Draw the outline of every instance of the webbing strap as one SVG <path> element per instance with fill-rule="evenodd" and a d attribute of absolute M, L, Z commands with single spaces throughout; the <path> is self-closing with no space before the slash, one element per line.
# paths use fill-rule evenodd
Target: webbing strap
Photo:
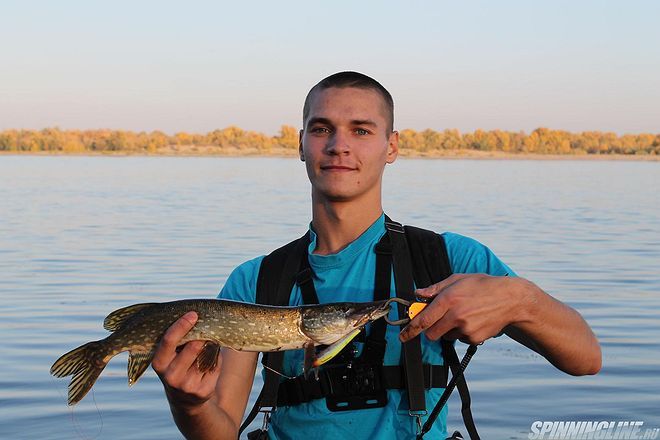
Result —
<path fill-rule="evenodd" d="M 447 278 L 452 275 L 449 259 L 444 241 L 441 235 L 431 231 L 411 226 L 404 226 L 411 255 L 413 259 L 414 280 L 419 287 L 426 287 L 439 282 Z"/>
<path fill-rule="evenodd" d="M 392 246 L 388 234 L 384 234 L 380 241 L 375 245 L 376 260 L 376 264 L 374 284 L 374 301 L 385 300 L 390 299 L 392 270 Z M 382 364 L 386 348 L 386 334 L 387 324 L 384 319 L 380 319 L 370 324 L 371 328 L 362 354 L 360 357 L 361 362 L 376 364 Z"/>
<path fill-rule="evenodd" d="M 296 276 L 296 283 L 300 289 L 303 302 L 305 305 L 319 304 L 319 300 L 313 283 L 313 273 L 308 260 L 307 254 L 302 256 L 301 267 L 301 271 Z"/>
<path fill-rule="evenodd" d="M 395 283 L 397 296 L 410 301 L 415 301 L 414 292 L 413 270 L 404 229 L 402 225 L 392 221 L 386 216 L 385 225 L 392 244 Z M 413 413 L 421 413 L 426 410 L 422 363 L 422 357 L 420 337 L 418 336 L 402 345 L 406 383 L 408 395 L 409 411 Z M 405 316 L 405 307 L 399 303 L 399 317 Z"/>
<path fill-rule="evenodd" d="M 461 375 L 456 382 L 456 387 L 458 390 L 462 403 L 461 412 L 463 420 L 471 440 L 480 440 L 471 411 L 471 399 L 464 375 Z M 452 372 L 452 375 L 456 376 L 460 363 L 453 342 L 445 340 L 441 340 L 441 343 L 443 356 L 447 361 Z"/>
<path fill-rule="evenodd" d="M 356 381 L 351 377 L 347 377 L 345 369 L 336 368 L 326 368 L 319 371 L 319 378 L 302 376 L 284 380 L 279 387 L 278 398 L 278 406 L 289 406 L 303 403 L 318 399 L 335 396 L 341 397 L 362 391 L 367 387 L 371 387 L 373 391 L 383 389 L 405 389 L 405 379 L 402 366 L 392 365 L 368 366 L 371 374 L 362 376 L 362 379 L 367 378 L 369 383 Z M 425 389 L 436 388 L 446 388 L 448 379 L 448 368 L 444 365 L 423 364 L 424 385 Z M 350 371 L 357 368 L 354 366 Z"/>
<path fill-rule="evenodd" d="M 257 281 L 256 303 L 283 306 L 288 305 L 292 287 L 294 283 L 294 277 L 298 273 L 302 254 L 306 256 L 309 243 L 309 231 L 300 238 L 274 251 L 265 257 L 261 264 Z M 268 407 L 274 408 L 277 404 L 277 394 L 280 378 L 276 372 L 282 371 L 284 352 L 272 352 L 262 354 L 262 364 L 266 367 L 264 373 L 264 385 L 253 407 L 239 429 L 239 435 L 243 432 L 261 410 Z"/>

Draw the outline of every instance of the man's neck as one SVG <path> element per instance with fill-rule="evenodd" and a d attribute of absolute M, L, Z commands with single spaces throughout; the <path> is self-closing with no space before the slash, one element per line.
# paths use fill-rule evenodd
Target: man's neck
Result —
<path fill-rule="evenodd" d="M 313 214 L 312 224 L 317 237 L 317 243 L 314 253 L 324 255 L 336 253 L 340 251 L 356 239 L 374 223 L 383 213 L 382 206 L 379 200 L 367 206 L 353 202 L 333 202 L 317 203 L 313 202 L 312 206 Z"/>

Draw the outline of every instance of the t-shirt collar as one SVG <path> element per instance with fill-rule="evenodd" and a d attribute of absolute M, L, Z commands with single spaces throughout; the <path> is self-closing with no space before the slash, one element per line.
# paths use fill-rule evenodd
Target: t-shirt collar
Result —
<path fill-rule="evenodd" d="M 317 236 L 310 222 L 310 243 L 308 249 L 309 261 L 312 268 L 327 268 L 339 266 L 353 261 L 356 256 L 368 246 L 381 237 L 384 231 L 384 214 L 381 215 L 375 222 L 357 238 L 338 253 L 325 255 L 312 254 L 316 247 Z"/>

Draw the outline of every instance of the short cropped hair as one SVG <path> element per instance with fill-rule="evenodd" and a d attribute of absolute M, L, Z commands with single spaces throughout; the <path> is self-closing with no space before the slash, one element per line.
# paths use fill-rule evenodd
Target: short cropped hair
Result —
<path fill-rule="evenodd" d="M 314 92 L 323 90 L 334 87 L 341 88 L 351 87 L 355 88 L 372 90 L 378 93 L 382 97 L 384 104 L 383 108 L 385 113 L 387 124 L 388 133 L 393 132 L 394 112 L 394 103 L 391 94 L 376 80 L 366 75 L 352 71 L 344 71 L 328 76 L 316 84 L 308 93 L 305 100 L 303 110 L 303 125 L 309 114 L 312 96 Z"/>

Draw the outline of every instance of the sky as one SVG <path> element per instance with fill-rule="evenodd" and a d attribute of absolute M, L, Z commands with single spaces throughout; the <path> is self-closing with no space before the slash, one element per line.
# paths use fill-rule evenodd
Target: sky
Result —
<path fill-rule="evenodd" d="M 92 1 L 2 1 L 0 14 L 0 130 L 12 128 L 113 129 L 203 133 L 232 125 L 273 135 L 285 124 L 300 128 L 302 103 L 308 90 L 323 77 L 342 70 L 356 70 L 376 78 L 395 96 L 395 128 L 434 129 L 531 131 L 539 126 L 572 131 L 596 130 L 623 133 L 660 132 L 660 2 L 652 1 L 320 1 Z"/>

